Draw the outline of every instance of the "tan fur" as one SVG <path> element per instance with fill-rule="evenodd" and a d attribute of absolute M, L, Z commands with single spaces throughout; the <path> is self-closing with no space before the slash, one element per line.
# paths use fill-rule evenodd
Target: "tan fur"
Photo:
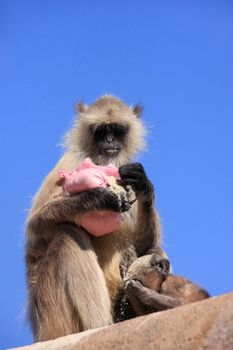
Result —
<path fill-rule="evenodd" d="M 170 274 L 167 278 L 162 284 L 161 291 L 162 294 L 167 295 L 176 299 L 180 301 L 181 304 L 186 304 L 191 303 L 196 301 L 200 301 L 207 298 L 207 292 L 203 289 L 186 278 L 181 276 L 177 276 L 172 274 Z"/>
<path fill-rule="evenodd" d="M 68 132 L 65 138 L 65 146 L 73 153 L 77 154 L 77 150 L 81 158 L 85 157 L 87 153 L 92 157 L 94 157 L 100 164 L 105 160 L 98 156 L 95 149 L 92 149 L 92 144 L 90 143 L 89 128 L 92 124 L 96 126 L 103 123 L 112 123 L 116 122 L 129 127 L 129 132 L 125 149 L 117 159 L 109 160 L 114 162 L 118 166 L 130 161 L 131 161 L 138 151 L 145 148 L 145 144 L 144 137 L 146 133 L 145 129 L 141 121 L 136 117 L 138 117 L 130 107 L 124 104 L 121 100 L 107 95 L 100 98 L 93 104 L 89 107 L 85 106 L 79 108 L 80 114 L 78 119 L 76 119 L 74 128 Z M 136 113 L 139 113 L 137 109 Z"/>
<path fill-rule="evenodd" d="M 161 264 L 167 259 L 161 259 L 161 255 L 155 254 L 148 254 L 137 259 L 130 265 L 124 279 L 125 281 L 126 293 L 127 293 L 132 307 L 136 315 L 142 315 L 149 312 L 160 311 L 190 303 L 203 300 L 209 297 L 208 292 L 184 277 L 171 274 L 169 274 L 169 267 Z M 162 265 L 166 269 L 162 274 Z M 157 261 L 157 265 L 152 262 Z"/>
<path fill-rule="evenodd" d="M 152 246 L 160 244 L 160 229 L 158 216 L 153 207 L 146 209 L 143 197 L 134 203 L 129 211 L 124 214 L 125 220 L 116 232 L 97 238 L 90 235 L 77 225 L 78 206 L 81 201 L 88 206 L 88 193 L 82 193 L 77 196 L 65 196 L 60 186 L 55 185 L 59 178 L 57 171 L 61 169 L 72 170 L 89 155 L 96 164 L 107 164 L 113 161 L 117 166 L 130 162 L 135 154 L 144 147 L 144 140 L 145 130 L 138 116 L 141 110 L 137 108 L 135 114 L 132 108 L 126 105 L 120 100 L 112 96 L 104 96 L 88 107 L 81 103 L 76 107 L 80 115 L 66 137 L 66 152 L 46 178 L 34 199 L 32 208 L 28 219 L 27 228 L 26 258 L 29 295 L 29 313 L 36 341 L 46 340 L 92 328 L 112 324 L 112 308 L 122 282 L 119 269 L 122 253 L 125 248 L 132 246 L 141 254 Z M 93 150 L 88 129 L 91 124 L 114 122 L 129 125 L 129 133 L 122 152 L 117 158 L 104 158 L 100 156 Z M 150 232 L 154 232 L 154 237 L 152 237 Z"/>

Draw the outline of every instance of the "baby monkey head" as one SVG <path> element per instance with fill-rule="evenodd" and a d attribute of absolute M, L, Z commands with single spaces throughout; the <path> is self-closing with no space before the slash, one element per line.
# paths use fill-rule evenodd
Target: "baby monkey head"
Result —
<path fill-rule="evenodd" d="M 82 103 L 78 103 L 77 108 L 78 115 L 74 126 L 67 135 L 66 144 L 71 151 L 80 153 L 85 157 L 90 157 L 94 163 L 104 165 L 109 163 L 113 163 L 118 166 L 123 164 L 129 162 L 138 151 L 144 148 L 144 142 L 145 130 L 140 117 L 143 108 L 139 105 L 130 107 L 114 96 L 107 95 L 101 97 L 89 106 Z"/>
<path fill-rule="evenodd" d="M 142 285 L 148 288 L 156 291 L 160 291 L 161 286 L 163 282 L 167 277 L 169 273 L 170 268 L 170 264 L 168 260 L 164 258 L 162 258 L 157 254 L 149 254 L 139 258 L 133 262 L 130 266 L 128 270 L 125 278 L 125 282 L 132 279 L 140 281 Z"/>

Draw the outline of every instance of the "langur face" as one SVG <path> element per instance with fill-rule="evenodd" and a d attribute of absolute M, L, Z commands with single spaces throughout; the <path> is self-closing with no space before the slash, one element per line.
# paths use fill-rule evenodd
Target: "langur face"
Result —
<path fill-rule="evenodd" d="M 170 266 L 170 264 L 168 260 L 164 258 L 159 257 L 157 254 L 153 254 L 150 260 L 149 265 L 149 266 L 145 271 L 142 284 L 146 287 L 155 291 L 159 291 L 161 287 L 162 282 L 167 278 L 169 272 Z"/>
<path fill-rule="evenodd" d="M 143 108 L 139 105 L 132 107 L 128 106 L 118 99 L 113 96 L 103 96 L 89 106 L 82 103 L 78 103 L 76 108 L 77 112 L 77 119 L 75 119 L 74 127 L 67 133 L 64 144 L 73 154 L 77 154 L 80 158 L 90 157 L 95 164 L 104 165 L 113 163 L 117 166 L 129 163 L 137 153 L 138 151 L 143 150 L 145 146 L 144 139 L 146 132 L 143 123 L 139 118 Z"/>
<path fill-rule="evenodd" d="M 91 135 L 93 139 L 94 145 L 99 155 L 107 157 L 117 157 L 123 148 L 125 144 L 129 128 L 129 126 L 123 125 L 116 123 L 104 123 L 97 126 L 91 125 L 89 129 Z"/>
<path fill-rule="evenodd" d="M 167 259 L 163 258 L 156 254 L 152 254 L 150 255 L 146 255 L 139 258 L 129 267 L 126 277 L 125 281 L 132 279 L 138 280 L 146 287 L 153 290 L 158 291 L 160 290 L 162 282 L 166 279 L 169 273 L 170 265 L 169 261 Z"/>

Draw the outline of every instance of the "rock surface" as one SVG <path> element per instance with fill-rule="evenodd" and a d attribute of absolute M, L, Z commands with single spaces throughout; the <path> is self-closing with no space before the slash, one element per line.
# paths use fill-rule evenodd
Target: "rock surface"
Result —
<path fill-rule="evenodd" d="M 88 331 L 60 338 L 50 341 L 38 343 L 30 346 L 16 348 L 19 350 L 80 350 L 103 350 L 113 349 L 135 350 L 144 349 L 148 350 L 152 349 L 161 350 L 197 350 L 201 349 L 210 350 L 233 350 L 233 292 L 232 293 L 216 297 L 170 310 L 136 318 L 115 325 Z"/>

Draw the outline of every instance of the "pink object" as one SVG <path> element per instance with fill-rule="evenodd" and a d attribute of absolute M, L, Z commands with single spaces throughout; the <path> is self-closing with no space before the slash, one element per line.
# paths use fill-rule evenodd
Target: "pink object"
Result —
<path fill-rule="evenodd" d="M 109 176 L 113 176 L 117 178 L 120 178 L 119 172 L 117 167 L 110 163 L 108 166 L 102 166 L 96 165 L 92 162 L 90 158 L 86 158 L 74 171 L 66 171 L 60 170 L 59 173 L 60 177 L 65 180 L 62 181 L 63 190 L 69 193 L 78 193 L 92 189 L 100 187 L 106 187 L 109 185 L 108 178 Z"/>
<path fill-rule="evenodd" d="M 64 191 L 68 193 L 78 193 L 96 188 L 102 187 L 106 187 L 110 186 L 109 181 L 109 176 L 113 176 L 116 178 L 120 178 L 119 172 L 117 167 L 110 163 L 108 166 L 102 166 L 96 165 L 92 162 L 90 158 L 86 158 L 74 171 L 66 171 L 60 170 L 59 173 L 61 180 L 59 184 L 62 186 Z M 92 211 L 82 216 L 80 221 L 80 225 L 84 228 L 91 234 L 95 236 L 101 236 L 111 232 L 117 229 L 120 224 L 123 220 L 122 214 L 108 211 Z"/>
<path fill-rule="evenodd" d="M 81 217 L 80 221 L 80 225 L 93 235 L 98 237 L 114 231 L 118 228 L 121 222 L 123 222 L 123 218 L 122 214 L 108 211 L 110 212 L 105 211 L 101 212 L 96 211 L 92 211 L 88 213 Z"/>

